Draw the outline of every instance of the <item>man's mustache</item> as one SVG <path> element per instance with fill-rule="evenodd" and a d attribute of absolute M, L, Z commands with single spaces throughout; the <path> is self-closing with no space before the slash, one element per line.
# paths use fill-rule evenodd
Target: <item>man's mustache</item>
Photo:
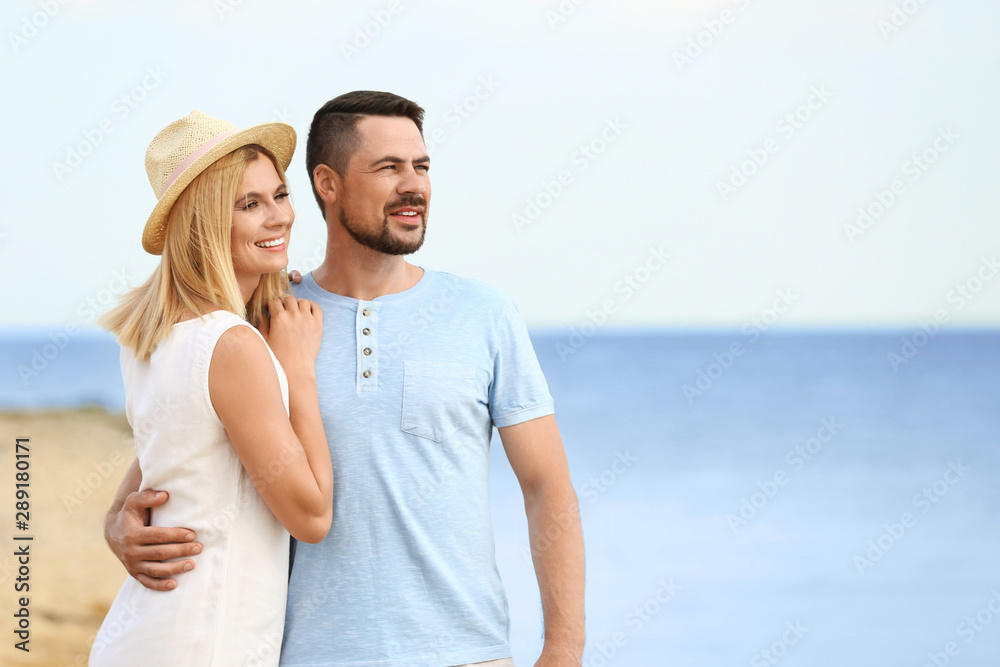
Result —
<path fill-rule="evenodd" d="M 426 208 L 426 202 L 423 195 L 413 194 L 415 195 L 405 195 L 387 204 L 385 208 L 386 213 L 396 209 L 409 206 Z"/>

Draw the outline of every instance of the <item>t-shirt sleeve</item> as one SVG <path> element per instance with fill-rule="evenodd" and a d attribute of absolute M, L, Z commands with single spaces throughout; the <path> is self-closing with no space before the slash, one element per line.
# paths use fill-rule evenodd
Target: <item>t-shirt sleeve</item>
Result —
<path fill-rule="evenodd" d="M 494 360 L 493 379 L 489 395 L 491 417 L 495 426 L 502 427 L 514 425 L 554 413 L 554 402 L 532 346 L 525 323 L 513 300 L 508 298 L 496 335 L 496 355 Z"/>

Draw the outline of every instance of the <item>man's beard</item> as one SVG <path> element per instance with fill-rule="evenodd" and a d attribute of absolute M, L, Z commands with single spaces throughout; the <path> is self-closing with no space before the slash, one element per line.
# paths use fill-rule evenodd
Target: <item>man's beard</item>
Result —
<path fill-rule="evenodd" d="M 381 228 L 375 231 L 369 231 L 355 227 L 349 220 L 343 207 L 339 212 L 339 220 L 343 227 L 356 242 L 366 247 L 381 253 L 391 255 L 406 255 L 414 253 L 422 246 L 425 237 L 427 209 L 423 197 L 412 196 L 403 198 L 386 206 Z M 393 235 L 390 229 L 388 217 L 388 212 L 403 206 L 421 206 L 425 210 L 420 214 L 421 222 L 420 237 L 414 241 L 407 241 Z"/>

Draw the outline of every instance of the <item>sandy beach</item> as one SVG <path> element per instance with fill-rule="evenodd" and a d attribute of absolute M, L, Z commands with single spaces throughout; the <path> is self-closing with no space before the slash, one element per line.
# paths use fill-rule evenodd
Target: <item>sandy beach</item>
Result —
<path fill-rule="evenodd" d="M 134 455 L 130 429 L 124 416 L 95 409 L 91 410 L 1 413 L 0 476 L 0 539 L 5 544 L 0 551 L 0 604 L 2 608 L 0 665 L 51 666 L 86 666 L 91 643 L 126 574 L 103 541 L 103 518 L 121 478 Z M 17 438 L 29 438 L 30 516 L 28 530 L 19 530 L 15 523 L 15 452 Z M 20 596 L 29 597 L 30 636 L 27 653 L 14 647 L 19 640 L 15 633 Z M 14 552 L 24 545 L 29 545 L 29 592 L 17 592 L 20 564 Z M 15 536 L 30 536 L 32 541 L 14 541 Z"/>

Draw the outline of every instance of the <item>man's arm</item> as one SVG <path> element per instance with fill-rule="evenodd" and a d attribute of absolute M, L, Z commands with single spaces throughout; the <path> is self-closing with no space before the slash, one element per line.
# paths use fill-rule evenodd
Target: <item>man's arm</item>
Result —
<path fill-rule="evenodd" d="M 111 550 L 131 575 L 147 588 L 164 591 L 176 588 L 177 582 L 170 577 L 192 569 L 195 565 L 193 560 L 161 562 L 170 559 L 199 554 L 202 546 L 195 541 L 195 532 L 185 528 L 148 527 L 150 508 L 161 505 L 168 500 L 168 493 L 161 491 L 148 490 L 138 493 L 142 477 L 137 458 L 128 469 L 118 489 L 105 521 L 105 538 Z"/>
<path fill-rule="evenodd" d="M 584 620 L 584 552 L 578 501 L 572 485 L 564 449 L 554 416 L 550 415 L 498 429 L 509 461 L 522 489 L 528 521 L 530 545 L 541 597 L 544 622 L 544 646 L 535 667 L 579 667 L 582 663 L 585 633 Z"/>

